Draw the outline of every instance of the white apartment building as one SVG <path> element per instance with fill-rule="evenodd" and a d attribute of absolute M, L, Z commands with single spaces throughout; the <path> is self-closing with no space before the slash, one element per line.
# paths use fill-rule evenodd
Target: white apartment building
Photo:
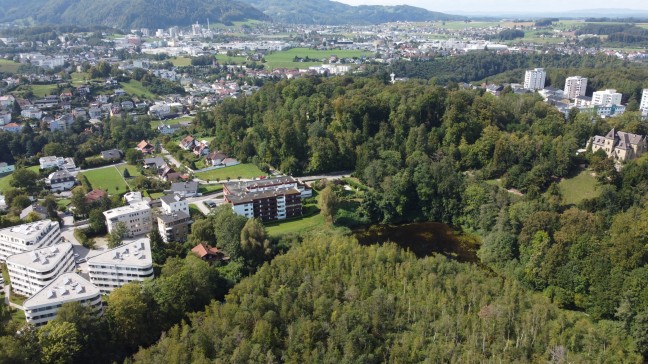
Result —
<path fill-rule="evenodd" d="M 62 165 L 65 164 L 65 159 L 62 157 L 50 156 L 46 156 L 48 157 L 43 157 L 39 158 L 40 169 L 44 169 L 57 168 Z"/>
<path fill-rule="evenodd" d="M 622 94 L 615 91 L 615 89 L 607 89 L 604 91 L 597 91 L 593 93 L 592 100 L 592 104 L 598 106 L 617 105 L 621 105 Z"/>
<path fill-rule="evenodd" d="M 35 222 L 2 229 L 0 229 L 0 262 L 5 262 L 9 256 L 50 246 L 59 243 L 61 239 L 60 232 L 60 228 L 57 222 L 50 220 L 43 220 Z"/>
<path fill-rule="evenodd" d="M 580 76 L 574 76 L 566 78 L 565 85 L 564 91 L 565 97 L 569 99 L 574 99 L 578 96 L 584 96 L 586 91 L 588 79 Z"/>
<path fill-rule="evenodd" d="M 147 202 L 141 202 L 105 211 L 103 213 L 106 219 L 107 227 L 110 234 L 119 222 L 124 223 L 126 230 L 126 235 L 131 237 L 148 233 L 152 230 L 152 226 L 151 209 Z"/>
<path fill-rule="evenodd" d="M 648 89 L 643 89 L 642 96 L 640 104 L 640 111 L 644 113 L 648 113 Z"/>
<path fill-rule="evenodd" d="M 79 302 L 86 305 L 89 305 L 96 310 L 97 316 L 103 315 L 103 311 L 101 293 L 99 289 L 81 276 L 75 273 L 64 273 L 27 300 L 23 303 L 23 307 L 27 322 L 40 327 L 49 321 L 55 319 L 57 312 L 64 303 L 73 302 Z"/>
<path fill-rule="evenodd" d="M 536 68 L 532 70 L 527 70 L 525 73 L 524 88 L 531 90 L 540 90 L 544 89 L 546 80 L 546 73 L 543 68 Z"/>
<path fill-rule="evenodd" d="M 12 290 L 17 293 L 28 297 L 33 295 L 42 289 L 50 282 L 62 274 L 74 271 L 75 265 L 73 247 L 71 243 L 62 243 L 56 245 L 28 252 L 13 255 L 8 257 L 6 261 L 10 279 Z"/>
<path fill-rule="evenodd" d="M 190 214 L 188 204 L 188 202 L 178 195 L 175 194 L 171 195 L 166 195 L 160 198 L 161 202 L 161 206 L 164 213 L 169 214 L 177 212 L 182 212 L 188 215 Z"/>
<path fill-rule="evenodd" d="M 102 293 L 110 293 L 115 289 L 131 282 L 140 282 L 148 278 L 153 278 L 153 268 L 150 244 L 150 240 L 145 238 L 118 247 L 88 259 L 89 273 L 91 282 L 99 288 Z"/>

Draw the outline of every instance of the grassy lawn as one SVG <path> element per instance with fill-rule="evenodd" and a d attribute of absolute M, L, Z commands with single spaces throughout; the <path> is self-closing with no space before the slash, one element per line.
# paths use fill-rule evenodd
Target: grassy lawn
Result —
<path fill-rule="evenodd" d="M 171 125 L 178 124 L 182 122 L 191 122 L 193 121 L 193 117 L 189 116 L 182 116 L 177 118 L 165 120 L 159 120 L 151 121 L 151 128 L 153 129 L 157 129 L 157 127 L 163 124 L 168 125 L 166 124 Z"/>
<path fill-rule="evenodd" d="M 262 171 L 254 164 L 241 164 L 237 165 L 213 170 L 205 172 L 196 173 L 196 177 L 203 180 L 215 181 L 219 180 L 226 181 L 228 177 L 231 179 L 245 178 L 249 178 L 258 177 L 267 174 Z"/>
<path fill-rule="evenodd" d="M 217 55 L 217 61 L 220 63 L 225 64 L 223 63 L 232 64 L 241 64 L 246 63 L 248 62 L 246 57 L 242 56 L 233 56 L 221 55 Z"/>
<path fill-rule="evenodd" d="M 325 225 L 325 217 L 318 212 L 312 215 L 298 219 L 282 222 L 276 222 L 266 225 L 267 232 L 269 236 L 276 237 L 291 233 L 299 234 L 314 230 Z"/>
<path fill-rule="evenodd" d="M 189 204 L 190 216 L 194 217 L 197 216 L 204 216 L 204 215 L 201 210 L 200 210 L 196 204 Z"/>
<path fill-rule="evenodd" d="M 174 57 L 170 59 L 171 63 L 176 67 L 191 66 L 191 58 L 189 57 Z"/>
<path fill-rule="evenodd" d="M 205 185 L 201 184 L 199 187 L 199 193 L 201 193 L 205 195 L 222 191 L 223 189 L 223 185 L 221 184 L 215 184 Z"/>
<path fill-rule="evenodd" d="M 90 76 L 89 73 L 85 72 L 75 72 L 71 73 L 72 84 L 75 85 L 81 85 L 86 83 L 90 80 Z"/>
<path fill-rule="evenodd" d="M 331 55 L 335 55 L 340 58 L 349 58 L 373 55 L 369 52 L 353 50 L 315 50 L 307 48 L 294 48 L 289 50 L 274 53 L 264 56 L 267 62 L 266 67 L 271 69 L 280 68 L 305 68 L 322 64 L 321 59 L 330 57 Z M 296 56 L 302 58 L 307 57 L 318 60 L 315 62 L 293 62 L 293 60 Z"/>
<path fill-rule="evenodd" d="M 5 59 L 0 58 L 0 72 L 5 73 L 16 73 L 21 64 L 20 63 Z"/>
<path fill-rule="evenodd" d="M 141 176 L 141 173 L 139 171 L 136 166 L 130 165 L 121 165 L 116 167 L 118 169 L 122 176 L 125 169 L 128 169 L 129 173 L 131 177 L 136 177 Z"/>
<path fill-rule="evenodd" d="M 57 201 L 57 205 L 60 207 L 68 207 L 66 206 L 70 205 L 71 201 L 70 199 L 60 199 L 58 200 Z"/>
<path fill-rule="evenodd" d="M 576 204 L 586 199 L 597 197 L 601 193 L 597 189 L 597 181 L 591 174 L 592 172 L 588 170 L 584 170 L 574 177 L 567 179 L 563 179 L 558 185 L 562 193 L 565 204 Z"/>
<path fill-rule="evenodd" d="M 120 83 L 124 90 L 129 94 L 133 96 L 139 96 L 148 99 L 154 99 L 158 97 L 143 86 L 141 82 L 136 80 L 132 79 L 127 83 L 123 82 Z"/>
<path fill-rule="evenodd" d="M 41 98 L 49 95 L 56 94 L 57 86 L 54 84 L 47 84 L 43 85 L 31 85 L 32 93 L 33 91 L 34 96 Z"/>
<path fill-rule="evenodd" d="M 81 173 L 87 177 L 93 188 L 98 189 L 103 189 L 109 193 L 118 194 L 130 191 L 119 170 L 113 166 L 103 168 Z M 131 170 L 129 167 L 129 173 Z"/>
<path fill-rule="evenodd" d="M 11 174 L 9 174 L 0 178 L 0 192 L 2 192 L 6 190 L 7 189 L 11 188 L 10 183 L 12 179 Z M 39 172 L 39 166 L 32 166 L 27 168 L 37 173 Z"/>

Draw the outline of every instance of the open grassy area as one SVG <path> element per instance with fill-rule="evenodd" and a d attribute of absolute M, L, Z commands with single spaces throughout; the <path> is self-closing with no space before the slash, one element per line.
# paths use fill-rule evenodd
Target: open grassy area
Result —
<path fill-rule="evenodd" d="M 46 84 L 44 85 L 31 85 L 31 89 L 34 95 L 35 96 L 40 98 L 57 93 L 57 86 L 54 84 Z"/>
<path fill-rule="evenodd" d="M 144 87 L 141 82 L 136 80 L 132 79 L 128 83 L 122 82 L 120 83 L 125 92 L 133 96 L 138 96 L 144 98 L 151 99 L 155 99 L 157 96 Z"/>
<path fill-rule="evenodd" d="M 201 184 L 199 187 L 199 193 L 201 193 L 204 195 L 219 192 L 223 190 L 223 185 L 221 184 L 213 184 L 205 185 Z"/>
<path fill-rule="evenodd" d="M 475 22 L 453 21 L 447 21 L 443 23 L 437 23 L 440 28 L 452 30 L 460 30 L 470 28 L 485 28 L 493 26 L 497 26 L 501 24 L 498 22 Z"/>
<path fill-rule="evenodd" d="M 221 55 L 217 55 L 217 61 L 222 64 L 241 64 L 246 63 L 248 62 L 246 57 L 242 56 L 233 56 Z"/>
<path fill-rule="evenodd" d="M 93 188 L 104 190 L 112 194 L 119 194 L 130 191 L 122 175 L 122 173 L 116 166 L 110 166 L 98 169 L 82 173 L 82 174 L 86 176 Z M 129 167 L 129 172 L 132 170 Z"/>
<path fill-rule="evenodd" d="M 0 192 L 2 192 L 6 190 L 7 189 L 11 188 L 10 183 L 12 179 L 12 175 L 8 174 L 0 178 Z M 39 172 L 39 166 L 32 166 L 27 168 L 37 173 Z"/>
<path fill-rule="evenodd" d="M 177 118 L 165 120 L 155 120 L 151 121 L 151 128 L 154 129 L 163 124 L 174 125 L 174 124 L 178 124 L 182 122 L 191 122 L 193 121 L 193 117 L 189 116 L 182 116 Z"/>
<path fill-rule="evenodd" d="M 191 66 L 191 58 L 189 57 L 174 57 L 170 59 L 171 63 L 176 67 Z"/>
<path fill-rule="evenodd" d="M 136 166 L 130 165 L 121 165 L 116 167 L 122 175 L 123 177 L 123 173 L 125 169 L 128 169 L 130 176 L 133 177 L 141 176 L 141 174 L 137 168 Z"/>
<path fill-rule="evenodd" d="M 0 58 L 0 72 L 3 73 L 16 73 L 21 64 L 20 63 L 5 59 Z"/>
<path fill-rule="evenodd" d="M 325 221 L 324 216 L 317 212 L 309 216 L 293 220 L 282 222 L 276 222 L 266 225 L 268 235 L 272 237 L 277 237 L 292 233 L 299 234 L 314 230 L 325 225 Z"/>
<path fill-rule="evenodd" d="M 271 69 L 280 68 L 305 68 L 322 64 L 321 59 L 327 58 L 335 54 L 339 58 L 347 58 L 367 56 L 373 55 L 369 52 L 353 50 L 317 50 L 306 48 L 294 48 L 289 50 L 277 52 L 264 56 L 267 62 L 266 67 Z M 295 57 L 315 59 L 318 60 L 315 62 L 293 62 Z"/>
<path fill-rule="evenodd" d="M 588 170 L 584 170 L 577 175 L 571 178 L 560 180 L 562 181 L 558 185 L 562 194 L 566 204 L 576 204 L 586 199 L 597 197 L 600 193 L 597 188 L 597 179 L 591 175 L 592 171 Z"/>
<path fill-rule="evenodd" d="M 227 167 L 204 172 L 196 173 L 196 177 L 203 180 L 215 181 L 219 180 L 222 181 L 226 181 L 229 176 L 231 180 L 241 178 L 248 179 L 265 175 L 267 175 L 254 164 L 240 164 L 233 166 Z"/>
<path fill-rule="evenodd" d="M 77 86 L 80 85 L 85 84 L 90 80 L 90 76 L 89 73 L 85 72 L 72 72 L 71 75 L 72 84 Z"/>

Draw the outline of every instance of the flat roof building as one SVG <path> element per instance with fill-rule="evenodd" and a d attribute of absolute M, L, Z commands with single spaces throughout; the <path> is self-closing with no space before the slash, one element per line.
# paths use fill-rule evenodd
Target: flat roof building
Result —
<path fill-rule="evenodd" d="M 74 271 L 75 265 L 73 247 L 71 243 L 61 243 L 52 246 L 9 256 L 6 261 L 12 289 L 16 293 L 29 297 L 38 292 L 50 282 L 62 274 Z"/>
<path fill-rule="evenodd" d="M 51 220 L 42 220 L 36 222 L 25 224 L 3 229 L 0 229 L 0 261 L 3 262 L 11 255 L 33 250 L 57 244 L 61 241 L 59 223 Z"/>
<path fill-rule="evenodd" d="M 120 222 L 124 224 L 126 228 L 126 235 L 132 237 L 148 233 L 152 230 L 151 208 L 147 202 L 139 202 L 105 211 L 103 213 L 106 219 L 109 234 Z"/>
<path fill-rule="evenodd" d="M 79 302 L 85 305 L 88 305 L 95 309 L 96 314 L 99 316 L 103 313 L 101 293 L 97 287 L 76 273 L 64 273 L 43 288 L 23 303 L 26 320 L 29 323 L 38 326 L 44 325 L 49 321 L 55 319 L 58 311 L 63 304 L 70 302 Z"/>
<path fill-rule="evenodd" d="M 102 293 L 110 293 L 115 289 L 131 282 L 140 282 L 148 278 L 153 278 L 153 265 L 149 238 L 143 238 L 110 250 L 88 259 L 90 281 L 100 289 Z"/>

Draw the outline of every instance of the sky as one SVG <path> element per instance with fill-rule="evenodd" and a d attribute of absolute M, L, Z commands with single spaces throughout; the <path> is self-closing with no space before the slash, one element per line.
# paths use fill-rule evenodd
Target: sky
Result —
<path fill-rule="evenodd" d="M 524 0 L 454 0 L 450 1 L 444 0 L 334 0 L 351 5 L 398 5 L 405 4 L 425 8 L 433 11 L 470 13 L 483 12 L 505 12 L 509 13 L 516 12 L 555 12 L 586 9 L 612 8 L 648 10 L 648 1 L 644 0 L 625 0 L 614 2 L 607 0 L 572 0 L 568 1 L 560 0 L 544 0 L 540 1 Z"/>

